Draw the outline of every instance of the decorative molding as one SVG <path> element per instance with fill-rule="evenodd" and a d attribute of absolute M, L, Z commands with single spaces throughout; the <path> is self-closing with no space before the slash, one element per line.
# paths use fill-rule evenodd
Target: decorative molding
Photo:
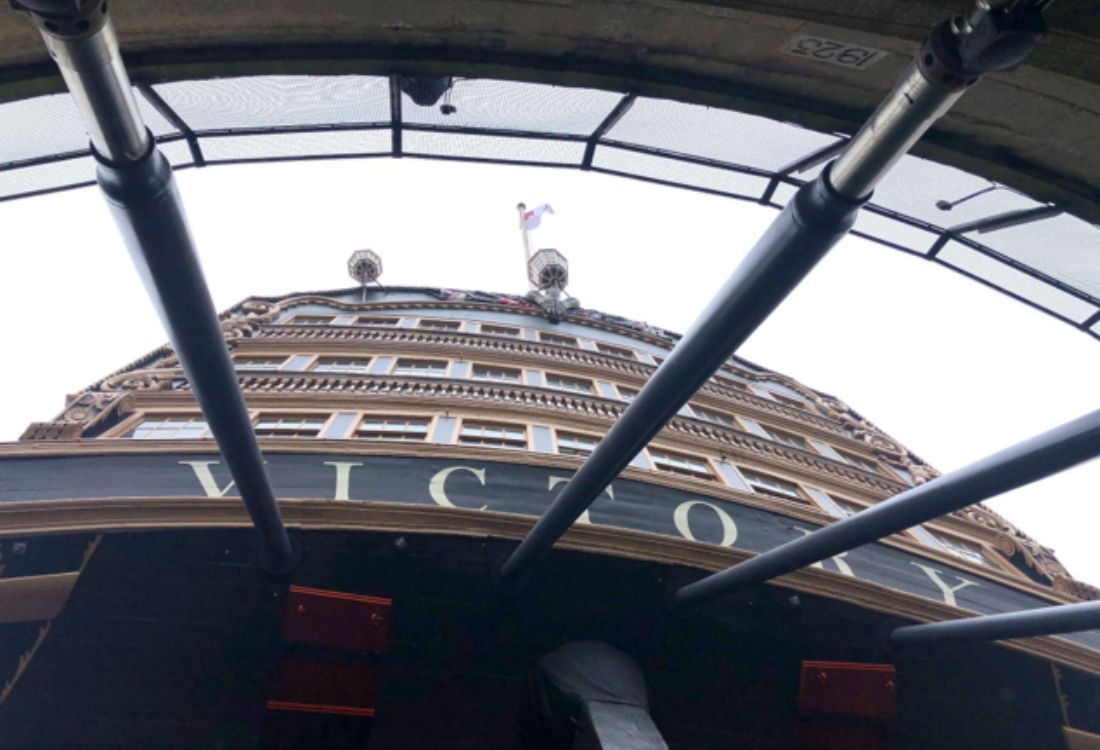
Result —
<path fill-rule="evenodd" d="M 344 396 L 368 394 L 374 397 L 397 397 L 416 401 L 419 408 L 428 402 L 462 406 L 471 404 L 503 406 L 523 412 L 528 419 L 553 412 L 579 418 L 595 418 L 605 426 L 617 420 L 627 405 L 622 402 L 534 386 L 503 384 L 471 380 L 342 374 L 262 372 L 240 374 L 241 389 L 247 395 L 251 393 L 307 394 L 315 397 L 326 393 Z M 876 473 L 737 430 L 697 419 L 677 416 L 670 420 L 661 436 L 684 440 L 698 448 L 724 454 L 731 449 L 756 458 L 762 458 L 802 473 L 811 470 L 874 492 L 881 498 L 903 491 L 907 486 Z M 182 396 L 190 391 L 186 385 L 174 392 Z"/>
<path fill-rule="evenodd" d="M 1031 568 L 1050 581 L 1055 588 L 1083 599 L 1100 599 L 1100 590 L 1082 582 L 1075 581 L 1049 548 L 1044 547 L 998 514 L 981 504 L 976 504 L 952 513 L 951 516 L 962 519 L 997 532 L 997 549 L 1009 557 L 1019 553 Z"/>

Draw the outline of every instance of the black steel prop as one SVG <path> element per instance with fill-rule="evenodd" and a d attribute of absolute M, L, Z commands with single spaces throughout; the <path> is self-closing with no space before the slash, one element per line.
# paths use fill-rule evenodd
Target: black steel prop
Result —
<path fill-rule="evenodd" d="M 23 0 L 17 7 L 30 12 L 57 63 L 87 127 L 98 163 L 97 178 L 134 262 L 161 320 L 259 534 L 260 563 L 270 572 L 281 575 L 295 568 L 299 554 L 285 530 L 210 294 L 204 279 L 169 162 L 157 149 L 138 112 L 105 3 L 68 0 Z"/>
<path fill-rule="evenodd" d="M 860 203 L 837 194 L 823 179 L 803 186 L 712 301 L 706 311 L 673 350 L 512 555 L 498 571 L 498 581 L 504 589 L 518 588 L 537 559 L 542 556 L 708 378 L 718 369 L 852 225 Z"/>
<path fill-rule="evenodd" d="M 762 582 L 1051 475 L 1100 455 L 1100 410 L 1052 430 L 822 529 L 682 588 L 673 595 L 675 605 L 691 605 L 740 588 Z M 1047 3 L 1016 2 L 995 10 L 953 21 L 952 30 L 968 29 L 954 55 L 963 75 L 1014 68 L 1045 31 L 1039 12 Z M 960 622 L 919 627 L 932 636 L 913 635 L 917 630 L 900 629 L 901 639 L 946 639 L 948 633 L 988 633 L 995 639 L 996 633 L 1049 634 L 1085 623 L 1084 629 L 1100 625 L 1091 609 L 1091 619 L 1076 608 L 1053 608 L 1042 613 L 991 617 L 989 625 L 982 625 L 983 617 L 964 625 Z M 932 37 L 932 49 L 941 52 L 948 48 L 942 26 Z"/>
<path fill-rule="evenodd" d="M 906 492 L 891 499 L 732 567 L 686 586 L 674 595 L 677 605 L 693 605 L 723 593 L 765 581 L 997 495 L 1033 482 L 1100 455 L 1100 414 L 1099 410 Z"/>
<path fill-rule="evenodd" d="M 960 642 L 1009 639 L 1085 631 L 1100 628 L 1100 602 L 1083 602 L 1024 611 L 975 617 L 952 621 L 899 627 L 890 634 L 890 640 L 897 646 L 906 647 L 947 642 Z"/>
<path fill-rule="evenodd" d="M 845 146 L 837 159 L 813 182 L 804 186 L 777 218 L 692 327 L 569 482 L 537 524 L 495 574 L 504 590 L 520 588 L 534 565 L 632 459 L 700 387 L 755 330 L 853 224 L 858 209 L 885 173 L 984 71 L 1012 69 L 1030 50 L 1044 31 L 1037 6 L 1019 0 L 1011 6 L 993 9 L 983 2 L 970 14 L 936 26 L 916 59 L 868 121 Z"/>

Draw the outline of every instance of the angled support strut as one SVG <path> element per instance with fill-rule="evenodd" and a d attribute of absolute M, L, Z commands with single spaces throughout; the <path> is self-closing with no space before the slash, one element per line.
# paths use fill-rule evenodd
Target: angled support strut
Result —
<path fill-rule="evenodd" d="M 951 512 L 1033 482 L 1100 455 L 1100 410 L 1085 416 L 963 468 L 905 492 L 895 497 L 682 588 L 674 596 L 677 605 L 693 605 L 722 594 L 763 582 Z"/>
<path fill-rule="evenodd" d="M 157 148 L 141 119 L 120 54 L 114 29 L 103 0 L 19 0 L 15 7 L 28 11 L 42 34 L 84 119 L 98 164 L 97 179 L 145 287 L 157 311 L 257 530 L 261 563 L 270 573 L 283 574 L 295 568 L 300 555 L 283 524 L 217 316 L 201 269 L 171 168 Z"/>
<path fill-rule="evenodd" d="M 890 634 L 890 640 L 897 646 L 908 647 L 949 642 L 967 642 L 1009 639 L 1077 632 L 1100 629 L 1100 602 L 1082 602 L 1000 614 L 975 617 L 951 621 L 899 627 Z"/>
<path fill-rule="evenodd" d="M 520 588 L 537 562 L 642 448 L 741 345 L 852 226 L 859 208 L 885 173 L 985 70 L 1006 70 L 1018 63 L 1038 38 L 1030 15 L 1024 24 L 983 2 L 972 15 L 939 24 L 889 96 L 816 181 L 806 184 L 779 215 L 738 268 L 511 556 L 495 572 L 498 584 L 507 591 Z M 1003 28 L 1011 30 L 1012 45 L 996 46 Z"/>

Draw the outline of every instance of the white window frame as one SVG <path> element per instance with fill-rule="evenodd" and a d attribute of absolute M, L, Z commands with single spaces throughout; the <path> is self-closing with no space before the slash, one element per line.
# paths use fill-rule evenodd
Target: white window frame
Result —
<path fill-rule="evenodd" d="M 458 445 L 464 445 L 476 447 L 497 448 L 508 450 L 530 450 L 531 440 L 531 431 L 528 424 L 501 421 L 490 418 L 485 418 L 474 416 L 461 418 L 455 432 L 454 443 Z M 524 444 L 521 446 L 517 443 L 509 443 L 502 438 L 502 443 L 492 443 L 470 442 L 463 440 L 465 430 L 472 426 L 483 427 L 522 430 L 524 435 Z"/>
<path fill-rule="evenodd" d="M 388 374 L 406 377 L 446 377 L 450 372 L 452 364 L 450 360 L 418 357 L 394 357 L 391 365 L 390 365 Z M 399 373 L 398 370 L 402 361 L 408 362 L 427 363 L 443 363 L 444 367 L 442 373 Z"/>

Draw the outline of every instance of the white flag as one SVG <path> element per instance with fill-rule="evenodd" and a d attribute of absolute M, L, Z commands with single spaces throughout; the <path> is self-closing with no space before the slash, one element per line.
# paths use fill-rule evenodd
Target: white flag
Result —
<path fill-rule="evenodd" d="M 552 207 L 548 204 L 544 204 L 533 209 L 525 211 L 523 214 L 524 227 L 528 230 L 536 229 L 541 224 L 541 218 L 544 213 L 554 214 Z"/>

